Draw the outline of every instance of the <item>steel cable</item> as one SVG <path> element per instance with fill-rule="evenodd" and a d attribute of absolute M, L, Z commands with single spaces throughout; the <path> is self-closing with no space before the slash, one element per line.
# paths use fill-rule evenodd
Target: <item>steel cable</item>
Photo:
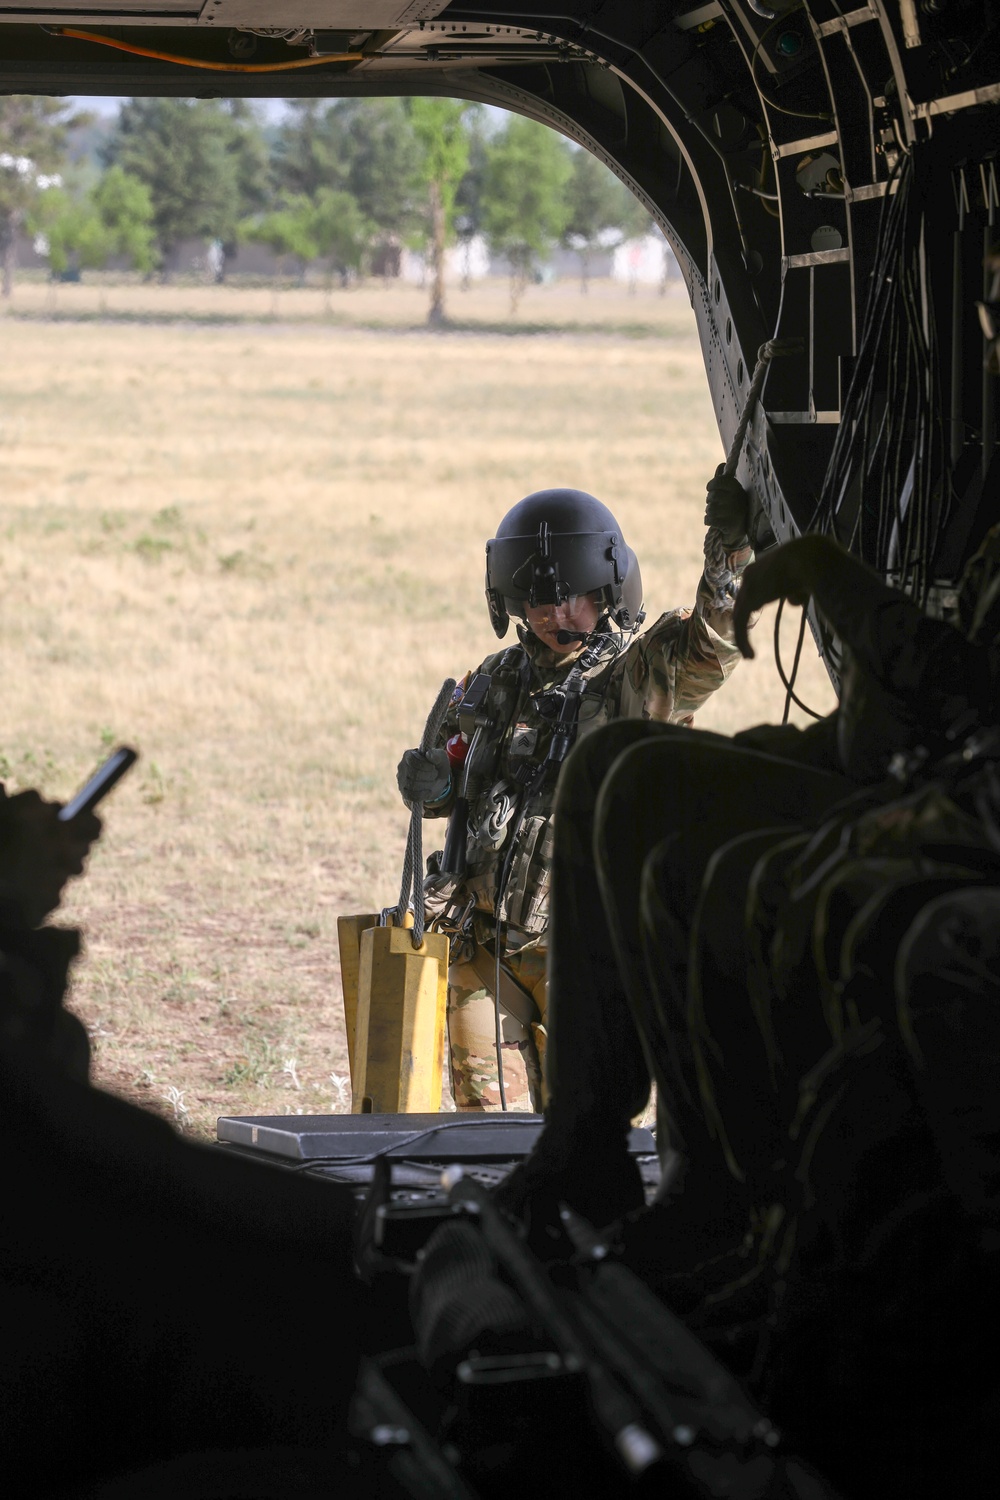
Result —
<path fill-rule="evenodd" d="M 422 832 L 423 805 L 418 801 L 411 804 L 411 817 L 404 858 L 399 901 L 395 912 L 397 925 L 402 926 L 412 898 L 414 921 L 412 931 L 412 942 L 415 949 L 423 944 L 425 925 L 425 897 L 423 881 Z M 456 680 L 449 678 L 443 682 L 425 726 L 419 748 L 425 754 L 434 747 L 456 687 Z"/>

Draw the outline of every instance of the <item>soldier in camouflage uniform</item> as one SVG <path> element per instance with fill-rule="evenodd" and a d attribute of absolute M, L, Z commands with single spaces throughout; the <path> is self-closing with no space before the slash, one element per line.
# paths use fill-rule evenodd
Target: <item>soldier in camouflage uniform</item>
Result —
<path fill-rule="evenodd" d="M 708 485 L 706 562 L 693 607 L 670 610 L 641 636 L 642 594 L 638 563 L 612 513 L 593 497 L 575 490 L 549 490 L 530 495 L 507 514 L 487 548 L 487 598 L 495 631 L 502 638 L 512 614 L 519 617 L 518 644 L 490 656 L 460 682 L 435 751 L 407 750 L 398 768 L 398 786 L 408 806 L 420 801 L 427 817 L 449 817 L 449 835 L 437 887 L 447 890 L 455 942 L 449 978 L 448 1026 L 453 1092 L 458 1109 L 543 1108 L 547 938 L 553 836 L 552 809 L 561 762 L 574 740 L 617 718 L 642 718 L 686 726 L 741 659 L 733 639 L 732 610 L 739 576 L 753 556 L 747 538 L 747 497 L 739 483 L 720 474 Z M 504 1062 L 502 1098 L 497 1060 L 498 1045 Z M 499 981 L 499 1025 L 494 997 Z"/>

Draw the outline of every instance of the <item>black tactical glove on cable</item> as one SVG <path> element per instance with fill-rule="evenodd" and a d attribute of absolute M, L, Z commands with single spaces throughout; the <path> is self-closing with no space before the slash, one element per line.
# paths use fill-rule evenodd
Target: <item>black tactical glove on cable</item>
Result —
<path fill-rule="evenodd" d="M 450 762 L 446 750 L 440 747 L 425 753 L 415 748 L 405 751 L 397 768 L 397 785 L 404 802 L 408 805 L 440 801 L 448 791 L 451 778 Z"/>
<path fill-rule="evenodd" d="M 704 518 L 706 526 L 715 526 L 719 531 L 723 545 L 728 549 L 734 549 L 746 543 L 749 523 L 749 495 L 735 477 L 726 476 L 724 472 L 725 464 L 720 464 L 713 479 L 706 486 L 708 496 Z"/>

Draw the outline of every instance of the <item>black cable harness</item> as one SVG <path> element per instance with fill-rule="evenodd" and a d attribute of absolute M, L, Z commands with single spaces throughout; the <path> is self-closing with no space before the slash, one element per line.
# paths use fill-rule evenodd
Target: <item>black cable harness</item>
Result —
<path fill-rule="evenodd" d="M 818 525 L 924 606 L 931 586 L 934 560 L 953 505 L 953 491 L 946 415 L 940 379 L 938 337 L 922 251 L 923 225 L 929 206 L 929 174 L 919 174 L 916 151 L 902 153 L 891 174 L 883 203 L 857 360 L 824 481 L 816 518 Z M 849 533 L 843 534 L 843 514 L 856 505 Z"/>

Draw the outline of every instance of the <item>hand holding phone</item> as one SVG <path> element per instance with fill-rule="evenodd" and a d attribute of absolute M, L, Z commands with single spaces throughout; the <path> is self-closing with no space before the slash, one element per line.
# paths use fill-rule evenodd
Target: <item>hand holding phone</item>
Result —
<path fill-rule="evenodd" d="M 69 802 L 62 807 L 57 815 L 60 822 L 69 823 L 82 814 L 93 810 L 110 791 L 138 759 L 138 753 L 129 746 L 118 746 Z"/>

